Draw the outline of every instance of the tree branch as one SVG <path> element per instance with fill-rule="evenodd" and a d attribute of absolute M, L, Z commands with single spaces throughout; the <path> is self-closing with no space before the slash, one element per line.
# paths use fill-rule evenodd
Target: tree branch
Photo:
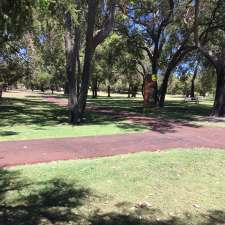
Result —
<path fill-rule="evenodd" d="M 109 34 L 112 30 L 113 29 L 114 19 L 116 7 L 116 0 L 112 0 L 111 2 L 109 16 L 107 20 L 103 26 L 101 30 L 96 33 L 93 38 L 94 47 L 95 49 L 98 45 L 99 44 L 104 41 L 104 40 Z"/>

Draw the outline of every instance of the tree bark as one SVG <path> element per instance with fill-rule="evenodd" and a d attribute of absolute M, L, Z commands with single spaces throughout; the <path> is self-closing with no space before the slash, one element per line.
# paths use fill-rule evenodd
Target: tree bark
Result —
<path fill-rule="evenodd" d="M 84 60 L 83 73 L 81 87 L 79 99 L 78 103 L 79 105 L 79 111 L 80 115 L 78 115 L 82 118 L 84 112 L 86 107 L 86 103 L 88 91 L 89 83 L 91 75 L 91 69 L 92 61 L 95 49 L 101 42 L 103 42 L 112 30 L 114 21 L 115 10 L 116 6 L 116 0 L 112 0 L 111 3 L 110 7 L 110 11 L 108 19 L 105 23 L 100 31 L 99 31 L 94 35 L 96 17 L 98 4 L 99 4 L 99 1 L 95 0 L 88 0 L 88 10 L 87 23 L 86 42 L 85 55 Z"/>
<path fill-rule="evenodd" d="M 91 45 L 90 44 L 92 43 L 88 43 L 86 48 L 85 55 L 84 63 L 83 74 L 82 80 L 80 93 L 79 100 L 79 108 L 81 115 L 83 115 L 86 105 L 87 96 L 88 92 L 89 82 L 91 75 L 91 67 L 93 55 L 93 49 Z"/>
<path fill-rule="evenodd" d="M 193 77 L 191 81 L 191 93 L 190 91 L 191 98 L 195 98 L 195 80 L 198 72 L 198 68 L 199 64 L 197 64 L 195 68 Z"/>
<path fill-rule="evenodd" d="M 68 95 L 69 94 L 68 81 L 66 81 L 64 85 L 64 95 Z"/>
<path fill-rule="evenodd" d="M 2 98 L 3 88 L 2 84 L 1 86 L 0 84 L 0 98 Z"/>
<path fill-rule="evenodd" d="M 97 98 L 97 94 L 98 96 L 97 92 L 98 90 L 97 79 L 96 79 L 92 81 L 92 98 Z"/>
<path fill-rule="evenodd" d="M 116 5 L 116 0 L 110 1 L 108 18 L 101 29 L 94 35 L 97 11 L 99 4 L 99 0 L 88 0 L 87 26 L 86 37 L 86 41 L 85 52 L 81 85 L 79 85 L 80 66 L 79 55 L 79 38 L 80 40 L 79 31 L 79 27 L 75 28 L 75 39 L 73 39 L 73 29 L 71 16 L 68 11 L 65 15 L 65 26 L 66 30 L 65 35 L 66 63 L 66 70 L 69 88 L 69 101 L 68 101 L 70 112 L 70 120 L 73 125 L 80 122 L 82 118 L 86 105 L 87 98 L 90 78 L 91 76 L 91 69 L 92 61 L 95 49 L 109 34 L 113 27 L 114 17 Z M 76 73 L 76 65 L 78 72 L 77 77 L 75 77 Z M 79 93 L 79 98 L 77 97 Z"/>
<path fill-rule="evenodd" d="M 142 95 L 143 99 L 144 97 L 144 78 L 143 80 L 141 89 Z"/>
<path fill-rule="evenodd" d="M 164 107 L 166 92 L 167 94 L 167 89 L 170 75 L 173 70 L 177 65 L 184 57 L 187 53 L 195 49 L 197 47 L 185 47 L 183 46 L 179 48 L 173 56 L 170 62 L 164 75 L 164 78 L 161 86 L 160 89 L 159 105 L 160 107 Z M 185 41 L 184 43 L 186 43 Z"/>
<path fill-rule="evenodd" d="M 111 88 L 109 84 L 107 88 L 108 96 L 109 97 L 111 97 Z"/>
<path fill-rule="evenodd" d="M 71 16 L 69 12 L 68 11 L 65 15 L 65 26 L 66 30 L 65 35 L 65 39 L 66 59 L 66 71 L 68 83 L 68 103 L 70 115 L 70 123 L 75 124 L 79 122 L 79 112 L 78 108 L 77 91 L 77 87 L 75 75 L 76 67 L 76 55 L 77 49 L 75 48 L 73 35 L 72 24 L 72 20 Z"/>
<path fill-rule="evenodd" d="M 170 73 L 171 72 L 167 71 L 164 76 L 164 77 L 160 90 L 159 106 L 162 107 L 164 107 L 165 102 L 165 98 L 167 90 L 168 84 Z"/>
<path fill-rule="evenodd" d="M 81 73 L 81 69 L 80 54 L 80 27 L 77 27 L 75 30 L 75 35 L 76 39 L 75 42 L 76 40 L 75 44 L 76 54 L 77 70 L 77 94 L 78 98 L 80 94 L 80 89 Z"/>
<path fill-rule="evenodd" d="M 225 65 L 224 65 L 225 63 L 222 63 L 218 65 L 216 69 L 217 75 L 217 80 L 216 93 L 215 97 L 213 110 L 212 115 L 218 117 L 224 117 L 225 115 Z"/>
<path fill-rule="evenodd" d="M 154 104 L 156 107 L 158 100 L 158 84 L 157 79 L 154 87 L 153 96 Z M 159 59 L 155 59 L 153 64 L 152 67 L 152 74 L 154 74 L 157 78 L 158 69 L 158 65 L 157 67 L 158 63 L 157 60 Z"/>
<path fill-rule="evenodd" d="M 132 97 L 131 96 L 131 85 L 129 83 L 128 92 L 128 98 Z"/>

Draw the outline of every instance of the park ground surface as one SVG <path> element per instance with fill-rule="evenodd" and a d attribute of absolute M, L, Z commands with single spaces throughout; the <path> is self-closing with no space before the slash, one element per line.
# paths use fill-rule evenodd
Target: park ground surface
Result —
<path fill-rule="evenodd" d="M 85 119 L 85 123 L 79 126 L 72 126 L 68 125 L 68 112 L 66 107 L 67 101 L 65 97 L 59 94 L 52 97 L 47 94 L 43 96 L 38 93 L 12 91 L 8 93 L 4 93 L 4 97 L 1 102 L 0 115 L 1 120 L 0 127 L 0 141 L 22 140 L 67 137 L 84 136 L 92 136 L 139 132 L 154 131 L 160 133 L 165 133 L 173 131 L 177 126 L 208 127 L 218 127 L 225 128 L 225 121 L 221 119 L 217 119 L 209 117 L 213 102 L 211 98 L 201 101 L 199 105 L 191 103 L 184 103 L 182 97 L 168 97 L 166 105 L 164 109 L 151 109 L 149 112 L 143 113 L 142 104 L 142 98 L 133 99 L 129 99 L 125 96 L 120 95 L 116 95 L 112 98 L 102 97 L 95 99 L 89 98 L 88 103 L 88 107 Z"/>
<path fill-rule="evenodd" d="M 67 124 L 66 98 L 62 95 L 58 94 L 53 97 L 48 94 L 12 91 L 3 97 L 0 108 L 0 165 L 0 225 L 63 225 L 72 224 L 111 225 L 211 225 L 225 225 L 225 151 L 225 130 L 224 121 L 208 117 L 212 103 L 211 99 L 202 100 L 199 105 L 190 103 L 184 103 L 181 97 L 173 97 L 168 99 L 165 110 L 153 109 L 148 112 L 142 113 L 141 98 L 131 99 L 118 95 L 111 98 L 103 97 L 96 99 L 89 99 L 87 112 L 84 125 L 73 127 Z M 20 166 L 5 168 L 10 166 L 27 163 L 45 162 L 63 159 L 76 159 L 110 155 L 117 156 L 94 159 L 71 160 Z M 135 154 L 117 155 L 131 152 Z M 133 152 L 146 151 L 139 153 Z"/>
<path fill-rule="evenodd" d="M 163 152 L 147 153 L 137 153 L 129 155 L 117 156 L 90 160 L 64 161 L 26 166 L 21 166 L 9 169 L 0 169 L 1 178 L 0 187 L 0 224 L 9 225 L 66 225 L 70 224 L 103 225 L 224 225 L 225 221 L 225 152 L 210 149 L 185 151 L 182 149 Z"/>

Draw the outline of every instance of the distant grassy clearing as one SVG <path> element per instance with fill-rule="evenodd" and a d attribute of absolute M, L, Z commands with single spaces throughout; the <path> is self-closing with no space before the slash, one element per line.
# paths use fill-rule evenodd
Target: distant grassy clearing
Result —
<path fill-rule="evenodd" d="M 12 221 L 17 219 L 17 224 L 25 225 L 29 218 L 37 220 L 41 218 L 46 219 L 44 224 L 51 225 L 50 220 L 55 214 L 55 222 L 61 220 L 60 225 L 73 224 L 133 224 L 153 225 L 166 224 L 187 225 L 192 224 L 197 225 L 222 224 L 224 223 L 216 223 L 217 219 L 225 222 L 225 152 L 213 150 L 196 150 L 191 151 L 175 150 L 166 152 L 142 153 L 105 158 L 90 160 L 70 161 L 58 162 L 28 166 L 22 166 L 7 170 L 2 170 L 1 181 L 1 190 L 6 189 L 5 184 L 10 191 L 3 192 L 0 202 L 4 201 L 7 206 L 15 205 L 13 209 L 9 207 L 8 213 Z M 36 206 L 36 210 L 31 209 Z M 42 224 L 38 222 L 32 224 Z"/>

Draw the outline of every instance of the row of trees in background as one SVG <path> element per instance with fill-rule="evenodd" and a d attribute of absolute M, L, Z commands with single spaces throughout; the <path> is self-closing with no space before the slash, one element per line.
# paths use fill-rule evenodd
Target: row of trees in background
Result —
<path fill-rule="evenodd" d="M 97 91 L 101 89 L 106 90 L 110 96 L 111 91 L 127 91 L 129 96 L 135 97 L 138 90 L 142 92 L 146 76 L 152 73 L 157 79 L 154 95 L 155 101 L 160 107 L 164 106 L 166 93 L 175 94 L 190 94 L 193 98 L 195 91 L 204 96 L 208 93 L 215 93 L 215 101 L 212 115 L 219 116 L 225 116 L 225 0 L 197 0 L 193 1 L 185 0 L 180 1 L 172 0 L 128 1 L 108 0 L 104 1 L 94 0 L 37 0 L 25 0 L 11 1 L 1 0 L 0 25 L 1 32 L 0 41 L 0 82 L 12 84 L 18 80 L 31 89 L 36 88 L 44 90 L 48 88 L 55 90 L 63 88 L 68 95 L 71 123 L 75 124 L 80 122 L 85 111 L 88 89 L 92 89 L 93 97 L 97 97 Z"/>

